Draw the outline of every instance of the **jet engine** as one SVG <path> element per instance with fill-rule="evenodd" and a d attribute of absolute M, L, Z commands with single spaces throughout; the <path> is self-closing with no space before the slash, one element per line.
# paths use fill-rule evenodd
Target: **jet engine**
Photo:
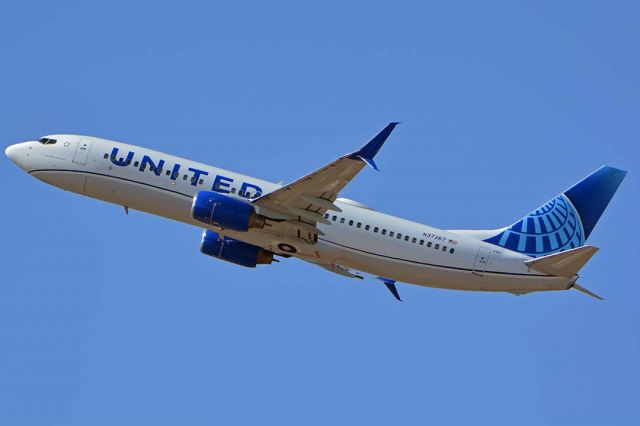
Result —
<path fill-rule="evenodd" d="M 257 264 L 269 264 L 273 262 L 273 253 L 260 247 L 245 243 L 229 237 L 222 237 L 216 232 L 209 230 L 204 230 L 202 237 L 200 251 L 204 254 L 226 261 L 246 267 L 256 267 Z"/>
<path fill-rule="evenodd" d="M 257 228 L 262 229 L 265 224 L 265 217 L 257 214 L 252 205 L 244 201 L 212 191 L 199 191 L 193 199 L 191 214 L 194 219 L 209 225 L 215 225 L 225 229 L 245 232 L 250 228 Z"/>

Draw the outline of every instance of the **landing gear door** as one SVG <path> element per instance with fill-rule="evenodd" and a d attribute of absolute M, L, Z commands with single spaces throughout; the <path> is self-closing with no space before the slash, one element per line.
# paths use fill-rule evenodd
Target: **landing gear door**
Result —
<path fill-rule="evenodd" d="M 86 165 L 87 163 L 88 155 L 91 148 L 92 143 L 92 139 L 86 138 L 81 138 L 76 148 L 75 155 L 74 153 L 73 163 L 80 165 Z"/>
<path fill-rule="evenodd" d="M 477 254 L 472 272 L 477 275 L 483 276 L 489 261 L 489 257 L 491 252 L 489 248 L 485 247 L 480 247 Z"/>

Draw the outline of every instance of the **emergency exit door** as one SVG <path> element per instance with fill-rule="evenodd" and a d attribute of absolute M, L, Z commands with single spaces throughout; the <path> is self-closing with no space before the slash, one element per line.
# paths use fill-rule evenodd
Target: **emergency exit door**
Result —
<path fill-rule="evenodd" d="M 477 275 L 483 276 L 487 267 L 489 259 L 490 253 L 490 249 L 486 247 L 480 247 L 477 254 L 472 272 Z"/>

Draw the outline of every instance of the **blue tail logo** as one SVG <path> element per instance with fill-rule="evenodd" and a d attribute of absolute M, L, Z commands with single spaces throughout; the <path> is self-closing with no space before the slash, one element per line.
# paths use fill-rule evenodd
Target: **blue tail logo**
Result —
<path fill-rule="evenodd" d="M 585 235 L 579 214 L 571 202 L 565 195 L 561 194 L 503 231 L 499 234 L 484 241 L 515 251 L 535 257 L 582 246 L 585 242 Z"/>
<path fill-rule="evenodd" d="M 584 245 L 594 227 L 609 203 L 625 176 L 627 172 L 608 166 L 604 166 L 514 224 L 501 230 L 498 234 L 483 241 L 534 257 L 538 257 L 578 247 Z"/>

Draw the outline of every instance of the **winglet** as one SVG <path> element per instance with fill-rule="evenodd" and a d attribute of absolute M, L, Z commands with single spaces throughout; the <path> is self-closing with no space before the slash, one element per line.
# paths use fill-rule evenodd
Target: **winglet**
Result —
<path fill-rule="evenodd" d="M 373 159 L 394 129 L 399 123 L 397 122 L 391 122 L 373 138 L 359 150 L 347 155 L 348 158 L 357 159 L 361 160 L 379 172 L 379 170 Z"/>
<path fill-rule="evenodd" d="M 574 289 L 596 299 L 601 300 L 605 300 L 602 297 L 579 285 L 576 283 L 571 287 Z"/>
<path fill-rule="evenodd" d="M 380 277 L 375 277 L 378 279 L 383 282 L 388 289 L 393 295 L 397 300 L 402 302 L 402 300 L 400 297 L 396 287 L 395 284 L 396 281 L 388 278 Z"/>

